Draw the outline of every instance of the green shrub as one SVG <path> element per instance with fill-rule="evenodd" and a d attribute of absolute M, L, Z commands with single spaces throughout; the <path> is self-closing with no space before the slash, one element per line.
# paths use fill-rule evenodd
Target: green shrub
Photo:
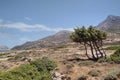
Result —
<path fill-rule="evenodd" d="M 55 69 L 56 65 L 55 62 L 52 61 L 47 58 L 42 58 L 44 59 L 38 59 L 34 61 L 33 60 L 30 64 L 26 64 L 22 65 L 21 66 L 10 71 L 5 72 L 1 72 L 0 75 L 0 80 L 51 80 L 51 72 L 49 71 L 53 71 L 51 70 Z"/>
<path fill-rule="evenodd" d="M 46 57 L 41 58 L 43 59 L 37 59 L 37 60 L 30 63 L 32 65 L 36 66 L 38 69 L 38 71 L 44 71 L 45 70 L 50 71 L 54 69 L 56 68 L 54 67 L 58 66 L 54 63 L 56 62 L 51 61 Z"/>
<path fill-rule="evenodd" d="M 106 50 L 116 50 L 120 48 L 120 46 L 110 46 L 106 48 L 103 49 Z"/>
<path fill-rule="evenodd" d="M 116 63 L 120 63 L 120 48 L 116 50 L 115 53 L 110 55 L 110 57 L 109 61 L 112 61 Z"/>
<path fill-rule="evenodd" d="M 26 65 L 23 65 L 18 68 L 16 68 L 12 70 L 7 72 L 3 72 L 0 76 L 0 80 L 33 80 L 34 79 L 35 80 L 40 79 L 41 76 L 40 75 L 38 71 L 37 72 L 37 68 L 34 67 L 29 64 L 24 64 Z"/>

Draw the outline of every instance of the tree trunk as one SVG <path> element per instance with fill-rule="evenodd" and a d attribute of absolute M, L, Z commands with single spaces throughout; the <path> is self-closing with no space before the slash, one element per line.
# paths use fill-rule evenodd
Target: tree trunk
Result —
<path fill-rule="evenodd" d="M 106 59 L 106 54 L 103 48 L 101 47 L 103 51 L 103 53 L 105 56 Z"/>
<path fill-rule="evenodd" d="M 93 41 L 93 46 L 95 50 L 97 59 L 99 58 L 98 55 L 97 49 L 94 42 Z"/>
<path fill-rule="evenodd" d="M 102 58 L 103 56 L 103 54 L 99 48 L 98 44 L 95 42 L 96 47 L 99 52 L 101 55 Z"/>
<path fill-rule="evenodd" d="M 86 56 L 87 56 L 89 60 L 90 58 L 87 52 L 87 48 L 86 44 L 84 44 L 86 52 Z"/>
<path fill-rule="evenodd" d="M 93 59 L 95 60 L 96 58 L 93 51 L 93 47 L 91 42 L 90 41 L 90 46 Z"/>
<path fill-rule="evenodd" d="M 106 54 L 103 48 L 102 49 L 103 43 L 102 39 L 101 41 L 100 39 L 101 44 L 101 48 L 103 51 L 103 53 L 106 59 Z"/>

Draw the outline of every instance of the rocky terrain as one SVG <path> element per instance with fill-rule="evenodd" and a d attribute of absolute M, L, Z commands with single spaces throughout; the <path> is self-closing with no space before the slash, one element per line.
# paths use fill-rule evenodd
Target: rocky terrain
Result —
<path fill-rule="evenodd" d="M 11 49 L 14 50 L 21 50 L 34 49 L 32 48 L 37 49 L 47 47 L 56 47 L 62 44 L 65 44 L 71 42 L 70 37 L 69 37 L 71 33 L 71 31 L 69 31 L 63 30 L 65 31 L 61 31 L 57 33 L 54 35 L 46 37 L 45 38 L 34 41 L 24 43 L 23 45 L 16 46 Z M 106 19 L 95 27 L 97 29 L 105 31 L 108 33 L 108 41 L 120 41 L 120 16 L 117 16 L 109 15 Z"/>
<path fill-rule="evenodd" d="M 114 74 L 115 71 L 119 71 L 120 65 L 118 64 L 103 62 L 100 60 L 96 62 L 92 61 L 87 59 L 84 48 L 82 45 L 79 45 L 75 43 L 67 43 L 69 44 L 65 44 L 58 47 L 51 47 L 39 49 L 38 50 L 34 49 L 28 50 L 12 51 L 5 53 L 0 53 L 0 71 L 7 71 L 19 66 L 23 64 L 29 63 L 29 62 L 39 58 L 47 57 L 51 60 L 55 61 L 57 65 L 57 67 L 54 72 L 53 80 L 61 80 L 62 77 L 65 77 L 69 79 L 70 80 L 81 80 L 81 78 L 87 78 L 87 80 L 103 80 L 103 78 L 110 74 Z M 106 52 L 107 56 L 108 56 L 113 53 L 114 53 L 115 50 L 106 50 Z M 91 56 L 91 54 L 90 50 L 88 50 L 89 56 Z"/>
<path fill-rule="evenodd" d="M 36 48 L 40 49 L 38 48 L 51 47 L 55 47 L 60 45 L 65 44 L 69 42 L 71 42 L 70 37 L 69 37 L 71 33 L 71 31 L 69 31 L 63 30 L 65 31 L 61 31 L 57 33 L 54 35 L 46 37 L 42 39 L 40 39 L 36 41 L 30 42 L 26 42 L 25 44 L 18 46 L 13 47 L 12 50 L 23 50 Z"/>
<path fill-rule="evenodd" d="M 107 18 L 95 27 L 97 29 L 102 30 L 106 32 L 107 32 L 108 36 L 108 39 L 106 40 L 111 41 L 115 42 L 113 41 L 120 41 L 120 16 L 109 15 Z M 120 43 L 120 42 L 119 42 L 119 43 Z"/>
<path fill-rule="evenodd" d="M 106 19 L 96 26 L 96 28 L 102 30 L 112 33 L 120 33 L 120 16 L 109 15 Z"/>

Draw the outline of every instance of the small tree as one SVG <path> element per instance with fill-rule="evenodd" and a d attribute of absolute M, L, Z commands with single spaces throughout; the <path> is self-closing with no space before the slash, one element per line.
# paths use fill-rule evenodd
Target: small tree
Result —
<path fill-rule="evenodd" d="M 75 31 L 75 33 L 74 31 L 70 37 L 73 41 L 84 45 L 85 47 L 87 57 L 89 58 L 87 51 L 87 43 L 89 38 L 89 34 L 85 28 L 84 26 L 81 28 L 74 29 Z"/>
<path fill-rule="evenodd" d="M 106 39 L 107 36 L 105 32 L 98 30 L 94 29 L 91 25 L 87 30 L 83 25 L 82 28 L 77 28 L 73 30 L 75 30 L 70 37 L 73 41 L 84 45 L 85 46 L 86 54 L 89 59 L 91 59 L 88 54 L 87 51 L 87 46 L 90 46 L 91 51 L 92 55 L 92 59 L 93 59 L 95 60 L 99 58 L 98 53 L 102 54 L 101 55 L 101 57 L 107 56 L 106 55 L 103 50 L 103 52 L 100 50 L 102 50 L 103 40 Z M 94 49 L 96 54 L 95 56 L 94 51 Z"/>

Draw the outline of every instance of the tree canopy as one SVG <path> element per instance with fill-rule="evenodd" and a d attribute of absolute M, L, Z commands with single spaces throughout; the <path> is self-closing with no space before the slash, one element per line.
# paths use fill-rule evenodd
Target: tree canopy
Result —
<path fill-rule="evenodd" d="M 105 40 L 107 36 L 108 35 L 104 32 L 99 30 L 97 30 L 92 26 L 88 26 L 90 27 L 86 29 L 83 25 L 80 29 L 79 27 L 75 29 L 74 30 L 74 31 L 70 37 L 73 41 L 84 45 L 85 46 L 86 54 L 88 58 L 96 60 L 101 57 L 105 57 L 104 56 L 106 57 L 106 53 L 105 55 L 104 51 L 100 51 L 102 50 L 103 40 Z M 91 50 L 92 56 L 92 58 L 90 58 L 87 52 L 87 46 L 89 46 Z M 98 56 L 98 54 L 101 54 L 101 56 Z"/>

